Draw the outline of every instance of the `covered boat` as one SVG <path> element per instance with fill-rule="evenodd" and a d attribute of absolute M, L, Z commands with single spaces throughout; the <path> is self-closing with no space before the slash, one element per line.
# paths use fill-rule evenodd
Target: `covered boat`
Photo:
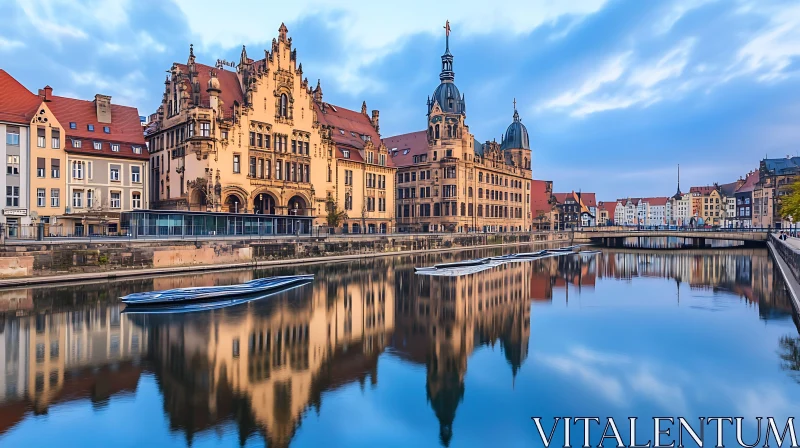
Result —
<path fill-rule="evenodd" d="M 122 302 L 130 306 L 143 305 L 172 304 L 196 301 L 208 301 L 233 298 L 243 296 L 251 296 L 284 288 L 301 283 L 313 280 L 313 273 L 308 275 L 282 276 L 257 279 L 242 284 L 221 286 L 181 288 L 161 291 L 134 293 L 121 298 Z"/>
<path fill-rule="evenodd" d="M 477 266 L 488 263 L 490 260 L 490 258 L 480 258 L 482 259 L 468 260 L 458 262 L 446 263 L 437 264 L 432 267 L 428 267 L 416 268 L 415 266 L 415 271 L 420 272 L 442 269 L 448 269 L 466 267 L 473 266 Z"/>

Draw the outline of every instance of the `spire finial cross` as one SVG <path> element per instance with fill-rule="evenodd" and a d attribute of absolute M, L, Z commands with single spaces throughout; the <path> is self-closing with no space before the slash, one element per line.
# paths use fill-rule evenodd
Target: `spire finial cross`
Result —
<path fill-rule="evenodd" d="M 514 106 L 514 110 L 516 111 L 516 99 L 514 98 L 513 102 Z"/>

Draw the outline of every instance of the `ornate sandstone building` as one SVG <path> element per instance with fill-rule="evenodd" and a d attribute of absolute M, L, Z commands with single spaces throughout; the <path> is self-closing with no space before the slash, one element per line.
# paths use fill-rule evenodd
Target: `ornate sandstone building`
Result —
<path fill-rule="evenodd" d="M 316 224 L 325 224 L 326 208 L 331 201 L 348 213 L 343 225 L 348 232 L 382 232 L 391 227 L 394 207 L 394 168 L 387 149 L 381 142 L 379 131 L 379 112 L 375 109 L 368 116 L 365 102 L 359 112 L 324 103 L 320 82 L 313 88 L 304 75 L 283 23 L 276 38 L 260 60 L 250 59 L 243 45 L 239 65 L 219 60 L 215 67 L 196 63 L 192 47 L 186 64 L 174 63 L 165 82 L 165 91 L 154 121 L 147 130 L 152 172 L 151 191 L 154 208 L 239 213 L 317 216 Z"/>
<path fill-rule="evenodd" d="M 449 22 L 446 26 L 446 50 L 442 58 L 441 82 L 427 102 L 428 110 L 427 130 L 387 138 L 383 141 L 390 150 L 394 164 L 397 168 L 397 202 L 396 219 L 401 230 L 434 231 L 506 231 L 529 230 L 532 221 L 530 213 L 531 169 L 531 153 L 527 129 L 521 122 L 515 103 L 513 121 L 506 131 L 502 142 L 488 141 L 482 144 L 471 134 L 466 123 L 466 100 L 454 83 L 453 57 L 449 49 Z"/>

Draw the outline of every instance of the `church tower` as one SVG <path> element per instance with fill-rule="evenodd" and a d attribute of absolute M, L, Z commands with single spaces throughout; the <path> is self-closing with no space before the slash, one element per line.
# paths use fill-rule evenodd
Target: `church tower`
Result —
<path fill-rule="evenodd" d="M 501 145 L 501 149 L 505 156 L 506 162 L 514 166 L 527 170 L 531 170 L 531 152 L 528 132 L 526 128 L 522 123 L 516 107 L 516 100 L 514 100 L 514 108 L 513 121 L 508 127 L 504 135 Z"/>
<path fill-rule="evenodd" d="M 436 161 L 446 157 L 452 157 L 462 159 L 468 154 L 465 142 L 469 142 L 473 140 L 465 123 L 466 114 L 465 99 L 454 82 L 453 57 L 449 49 L 449 42 L 450 26 L 448 21 L 445 26 L 446 34 L 446 50 L 442 57 L 442 70 L 440 74 L 440 83 L 427 102 L 428 112 L 428 123 L 429 161 Z"/>

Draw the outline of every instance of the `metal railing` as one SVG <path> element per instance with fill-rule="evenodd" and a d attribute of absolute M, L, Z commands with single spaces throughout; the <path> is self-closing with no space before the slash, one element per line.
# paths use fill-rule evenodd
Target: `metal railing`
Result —
<path fill-rule="evenodd" d="M 771 233 L 769 239 L 773 246 L 786 264 L 788 265 L 795 279 L 796 280 L 800 281 L 800 251 L 792 247 L 787 243 L 779 238 L 776 233 Z"/>
<path fill-rule="evenodd" d="M 210 231 L 204 227 L 196 230 L 191 226 L 149 226 L 130 228 L 112 224 L 77 227 L 38 225 L 24 225 L 10 226 L 0 224 L 0 232 L 5 238 L 5 243 L 22 243 L 30 241 L 57 242 L 74 242 L 148 240 L 209 240 L 213 239 L 236 240 L 301 239 L 366 239 L 378 237 L 441 236 L 477 235 L 498 236 L 528 236 L 533 242 L 537 236 L 544 237 L 555 234 L 572 234 L 566 231 L 556 232 L 551 231 L 533 232 L 524 231 L 510 232 L 474 231 L 450 232 L 424 232 L 418 229 L 390 227 L 384 231 L 380 228 L 360 228 L 358 232 L 343 232 L 341 228 L 333 228 L 325 226 L 313 226 L 306 232 L 297 232 L 287 226 L 282 228 L 257 226 L 248 227 L 243 225 L 231 226 Z"/>

